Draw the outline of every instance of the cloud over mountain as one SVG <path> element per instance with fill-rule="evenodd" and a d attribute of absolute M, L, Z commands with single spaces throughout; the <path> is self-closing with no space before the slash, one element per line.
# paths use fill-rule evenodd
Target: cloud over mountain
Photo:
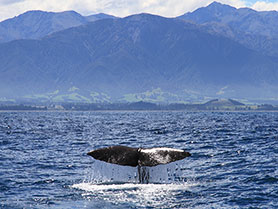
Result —
<path fill-rule="evenodd" d="M 74 10 L 83 15 L 88 15 L 98 13 L 104 13 L 111 14 L 115 16 L 122 17 L 133 14 L 142 13 L 149 13 L 168 17 L 172 17 L 177 16 L 189 11 L 192 11 L 200 7 L 206 6 L 213 2 L 213 0 L 188 0 L 184 1 L 178 0 L 173 0 L 169 1 L 165 0 L 147 0 L 143 1 L 139 0 L 84 0 L 80 1 L 72 0 L 47 0 L 43 1 L 35 0 L 0 0 L 0 20 L 2 20 L 13 17 L 30 10 L 39 10 L 56 12 L 60 12 L 70 10 Z M 249 1 L 239 0 L 219 0 L 219 2 L 231 5 L 238 8 L 240 7 L 244 7 L 251 4 L 246 3 Z M 262 1 L 258 4 L 262 5 L 265 1 Z M 265 4 L 269 5 L 267 2 Z"/>
<path fill-rule="evenodd" d="M 270 2 L 262 1 L 258 1 L 256 2 L 250 7 L 258 11 L 274 11 L 274 10 L 278 11 L 278 2 Z"/>

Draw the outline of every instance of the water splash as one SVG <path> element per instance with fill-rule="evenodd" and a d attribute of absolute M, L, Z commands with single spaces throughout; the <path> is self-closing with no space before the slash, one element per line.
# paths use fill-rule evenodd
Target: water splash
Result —
<path fill-rule="evenodd" d="M 189 187 L 193 186 L 192 182 L 188 184 L 182 176 L 181 162 L 178 161 L 168 164 L 151 167 L 142 167 L 148 174 L 148 179 L 142 182 L 139 178 L 138 167 L 123 166 L 102 162 L 103 161 L 94 160 L 92 166 L 88 169 L 86 179 L 81 183 L 72 185 L 72 189 L 77 189 L 82 191 L 82 196 L 90 202 L 92 200 L 106 201 L 118 205 L 123 205 L 128 202 L 129 206 L 139 208 L 143 205 L 147 206 L 164 207 L 167 198 L 170 202 L 174 194 L 189 190 Z"/>
<path fill-rule="evenodd" d="M 97 160 L 94 160 L 92 165 L 87 172 L 87 176 L 84 182 L 97 184 L 102 183 L 124 182 L 125 183 L 164 183 L 166 184 L 184 181 L 180 165 L 182 163 L 178 161 L 164 165 L 160 165 L 152 167 L 138 167 L 124 166 L 102 162 Z"/>

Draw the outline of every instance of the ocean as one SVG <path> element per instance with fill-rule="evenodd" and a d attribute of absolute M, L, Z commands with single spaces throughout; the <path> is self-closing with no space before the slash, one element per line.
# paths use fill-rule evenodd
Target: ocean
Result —
<path fill-rule="evenodd" d="M 0 112 L 0 208 L 156 208 L 278 208 L 278 112 L 202 112 L 160 111 L 62 112 L 45 112 Z M 87 155 L 90 150 L 114 145 L 149 148 L 154 147 L 166 147 L 184 149 L 193 155 L 180 161 L 150 168 L 151 181 L 147 184 L 139 183 L 136 179 L 136 168 L 116 165 L 98 161 Z"/>

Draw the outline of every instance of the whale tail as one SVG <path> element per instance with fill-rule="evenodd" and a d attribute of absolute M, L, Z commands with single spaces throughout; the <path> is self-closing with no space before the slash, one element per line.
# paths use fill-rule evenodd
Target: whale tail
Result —
<path fill-rule="evenodd" d="M 132 167 L 141 166 L 153 166 L 170 163 L 179 160 L 181 160 L 192 155 L 190 153 L 183 150 L 163 147 L 146 149 L 140 148 L 134 148 L 123 146 L 112 146 L 108 147 L 99 149 L 86 153 L 89 155 L 98 160 L 104 161 L 110 163 L 126 166 L 134 166 Z"/>
<path fill-rule="evenodd" d="M 127 147 L 123 146 L 111 146 L 113 147 L 108 147 L 94 150 L 90 152 L 86 153 L 89 155 L 98 160 L 103 161 L 110 163 L 126 166 L 132 166 L 136 167 L 138 164 L 138 160 L 139 156 L 138 149 L 134 148 Z"/>

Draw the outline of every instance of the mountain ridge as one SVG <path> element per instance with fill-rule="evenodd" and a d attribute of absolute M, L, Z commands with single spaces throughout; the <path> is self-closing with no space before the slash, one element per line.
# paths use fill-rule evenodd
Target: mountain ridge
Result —
<path fill-rule="evenodd" d="M 74 11 L 54 12 L 49 12 L 38 10 L 31 10 L 12 18 L 0 22 L 0 43 L 7 42 L 20 39 L 39 39 L 52 33 L 64 30 L 73 27 L 75 27 L 86 24 L 90 22 L 95 21 L 102 19 L 109 18 L 116 18 L 116 17 L 102 13 L 88 16 L 83 16 L 78 13 Z"/>
<path fill-rule="evenodd" d="M 120 19 L 106 19 L 54 33 L 40 40 L 20 40 L 0 45 L 0 67 L 2 89 L 8 86 L 15 92 L 22 91 L 21 95 L 26 95 L 32 88 L 31 94 L 36 94 L 57 90 L 64 93 L 73 86 L 86 91 L 92 91 L 107 94 L 116 98 L 120 98 L 124 95 L 136 92 L 140 93 L 155 88 L 160 88 L 164 91 L 175 93 L 183 92 L 185 89 L 201 91 L 205 88 L 207 95 L 212 95 L 215 88 L 221 89 L 226 86 L 225 92 L 232 86 L 231 93 L 226 96 L 233 96 L 236 86 L 245 86 L 241 91 L 243 92 L 247 87 L 256 88 L 257 83 L 262 83 L 265 79 L 269 85 L 275 84 L 277 63 L 267 56 L 262 56 L 255 51 L 248 49 L 234 41 L 223 37 L 215 36 L 202 30 L 198 25 L 189 23 L 182 20 L 146 14 L 139 14 Z M 33 86 L 38 87 L 33 90 Z"/>
<path fill-rule="evenodd" d="M 278 37 L 277 39 L 278 31 L 278 11 L 263 11 L 259 12 L 248 8 L 241 8 L 237 9 L 231 6 L 223 4 L 216 2 L 214 2 L 206 7 L 202 7 L 192 12 L 184 13 L 186 14 L 176 17 L 182 19 L 196 23 L 204 26 L 212 33 L 220 34 L 233 39 L 247 47 L 264 53 L 271 56 L 278 56 Z"/>
<path fill-rule="evenodd" d="M 88 102 L 96 101 L 101 102 L 126 101 L 130 100 L 135 101 L 142 100 L 156 102 L 182 102 L 199 101 L 217 97 L 243 99 L 275 99 L 278 88 L 278 58 L 248 46 L 234 38 L 226 35 L 221 32 L 211 32 L 211 23 L 200 24 L 184 18 L 169 18 L 143 13 L 122 18 L 107 18 L 54 32 L 36 40 L 17 40 L 0 44 L 0 97 L 7 101 L 11 98 L 44 101 L 81 101 Z M 227 27 L 235 35 L 230 26 L 223 23 L 223 30 Z M 229 6 L 224 8 L 238 12 L 238 10 Z M 215 2 L 211 7 L 222 8 Z"/>

